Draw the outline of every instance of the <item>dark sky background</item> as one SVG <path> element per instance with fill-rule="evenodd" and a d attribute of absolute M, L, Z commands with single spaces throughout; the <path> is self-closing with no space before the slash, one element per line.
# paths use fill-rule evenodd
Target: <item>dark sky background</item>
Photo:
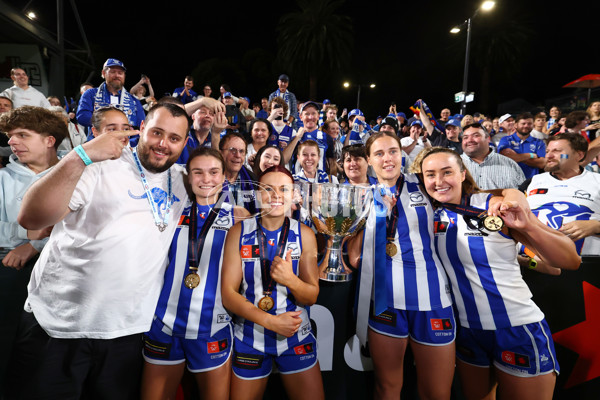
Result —
<path fill-rule="evenodd" d="M 212 60 L 220 66 L 219 73 L 208 78 L 215 94 L 220 83 L 229 83 L 235 95 L 248 96 L 253 102 L 275 90 L 278 74 L 286 72 L 277 61 L 276 25 L 282 14 L 300 10 L 295 1 L 257 1 L 188 2 L 176 1 L 156 3 L 131 1 L 77 2 L 99 73 L 94 74 L 93 84 L 100 84 L 99 71 L 106 57 L 120 58 L 128 68 L 126 86 L 131 87 L 143 73 L 150 77 L 157 97 L 181 85 L 185 75 L 193 73 L 197 65 Z M 319 83 L 316 102 L 328 98 L 340 107 L 355 108 L 357 89 L 342 89 L 343 80 L 364 83 L 374 82 L 377 86 L 374 90 L 362 88 L 361 107 L 369 119 L 386 113 L 390 102 L 397 102 L 399 110 L 406 111 L 419 98 L 424 98 L 436 114 L 442 107 L 450 107 L 453 113 L 460 111 L 453 94 L 462 90 L 466 32 L 456 35 L 449 34 L 450 27 L 461 23 L 475 12 L 480 1 L 363 1 L 349 0 L 336 11 L 352 18 L 354 50 L 341 72 L 324 71 Z M 468 105 L 467 112 L 479 111 L 497 115 L 499 104 L 521 98 L 534 106 L 544 106 L 563 101 L 574 93 L 574 89 L 562 89 L 563 85 L 585 74 L 600 73 L 596 46 L 599 32 L 597 2 L 576 2 L 577 10 L 570 9 L 572 3 L 535 0 L 500 0 L 490 14 L 480 13 L 473 21 L 469 90 L 475 92 L 475 102 Z M 482 86 L 483 64 L 480 50 L 482 37 L 491 35 L 499 41 L 508 34 L 516 31 L 515 24 L 525 29 L 525 36 L 513 42 L 514 50 L 508 50 L 514 62 L 493 64 L 489 85 Z M 308 80 L 292 75 L 289 89 L 302 101 L 309 100 Z M 69 2 L 65 1 L 67 39 L 78 44 L 82 43 L 71 13 Z M 54 20 L 54 1 L 31 1 L 31 7 L 51 7 L 40 22 L 51 27 Z M 67 92 L 74 92 L 90 71 L 77 71 L 68 75 Z M 482 100 L 486 87 L 490 91 L 486 101 Z M 196 90 L 205 82 L 196 82 Z"/>

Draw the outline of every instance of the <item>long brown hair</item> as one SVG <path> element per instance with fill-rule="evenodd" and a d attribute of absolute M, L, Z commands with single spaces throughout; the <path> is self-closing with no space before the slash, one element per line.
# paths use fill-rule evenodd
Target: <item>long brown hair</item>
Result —
<path fill-rule="evenodd" d="M 410 172 L 418 174 L 423 182 L 422 164 L 428 156 L 439 153 L 443 153 L 448 154 L 454 158 L 459 166 L 461 172 L 465 171 L 465 180 L 463 181 L 461 186 L 462 194 L 470 195 L 476 193 L 483 192 L 477 185 L 474 179 L 465 165 L 460 155 L 453 150 L 443 147 L 433 147 L 425 149 L 418 154 L 410 168 Z"/>

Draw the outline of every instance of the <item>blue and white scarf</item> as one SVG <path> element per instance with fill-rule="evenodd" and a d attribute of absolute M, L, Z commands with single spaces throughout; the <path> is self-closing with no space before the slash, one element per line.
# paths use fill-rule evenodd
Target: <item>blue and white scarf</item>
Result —
<path fill-rule="evenodd" d="M 119 101 L 116 105 L 111 103 L 111 96 L 114 96 L 106 89 L 106 82 L 103 82 L 98 88 L 94 101 L 94 111 L 102 107 L 111 106 L 115 107 L 123 111 L 126 115 L 130 124 L 133 126 L 138 126 L 137 119 L 137 105 L 132 95 L 124 88 L 122 88 L 119 95 Z"/>

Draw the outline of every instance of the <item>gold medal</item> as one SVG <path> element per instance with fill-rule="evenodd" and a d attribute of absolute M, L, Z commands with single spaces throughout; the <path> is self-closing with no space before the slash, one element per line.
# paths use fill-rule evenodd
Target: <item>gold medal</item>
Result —
<path fill-rule="evenodd" d="M 493 232 L 496 232 L 502 229 L 504 225 L 504 223 L 501 217 L 497 216 L 486 216 L 483 221 L 483 224 L 486 229 Z"/>
<path fill-rule="evenodd" d="M 260 299 L 258 303 L 258 307 L 262 310 L 266 312 L 270 311 L 273 307 L 274 306 L 274 302 L 273 298 L 268 295 L 265 295 L 264 297 Z"/>
<path fill-rule="evenodd" d="M 199 284 L 200 282 L 200 276 L 195 272 L 191 272 L 186 275 L 184 280 L 184 284 L 187 288 L 192 289 L 196 288 Z"/>
<path fill-rule="evenodd" d="M 389 257 L 393 257 L 396 255 L 397 251 L 397 245 L 396 247 L 395 243 L 387 243 L 386 246 L 386 253 Z"/>

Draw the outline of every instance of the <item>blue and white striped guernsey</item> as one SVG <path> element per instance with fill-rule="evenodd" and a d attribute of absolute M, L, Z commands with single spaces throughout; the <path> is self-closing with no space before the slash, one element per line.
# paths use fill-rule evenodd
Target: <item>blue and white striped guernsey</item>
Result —
<path fill-rule="evenodd" d="M 164 323 L 163 331 L 169 335 L 191 339 L 211 336 L 231 323 L 231 318 L 222 304 L 221 291 L 221 271 L 223 247 L 228 230 L 234 225 L 233 205 L 223 202 L 218 216 L 212 225 L 204 242 L 204 247 L 198 265 L 198 273 L 200 277 L 200 285 L 192 290 L 184 286 L 184 278 L 189 272 L 188 250 L 190 214 L 190 206 L 186 207 L 177 227 L 169 252 L 169 264 L 165 273 L 163 288 L 160 295 L 155 316 Z M 197 231 L 199 236 L 204 222 L 214 206 L 204 206 L 198 205 L 198 227 Z"/>
<path fill-rule="evenodd" d="M 273 355 L 278 355 L 295 346 L 309 335 L 311 331 L 308 307 L 296 304 L 294 297 L 285 286 L 276 284 L 271 296 L 275 303 L 275 307 L 268 312 L 277 315 L 290 311 L 302 311 L 301 315 L 302 321 L 299 331 L 291 337 L 287 338 L 241 317 L 236 317 L 234 329 L 235 337 L 239 340 L 259 351 Z M 240 293 L 249 301 L 256 306 L 263 295 L 263 287 L 261 275 L 261 268 L 257 227 L 258 222 L 256 218 L 252 218 L 242 221 L 242 230 L 240 238 L 240 252 L 242 259 L 243 279 Z M 290 219 L 290 225 L 288 237 L 284 250 L 284 255 L 291 249 L 291 253 L 293 272 L 298 275 L 299 261 L 302 250 L 302 243 L 300 231 L 301 224 L 297 220 Z M 266 236 L 269 261 L 274 259 L 281 229 L 272 232 L 262 228 Z"/>
<path fill-rule="evenodd" d="M 545 316 L 531 299 L 532 294 L 522 278 L 520 268 L 517 261 L 516 241 L 500 232 L 490 232 L 484 228 L 480 231 L 467 225 L 463 216 L 441 207 L 435 214 L 435 239 L 436 249 L 452 284 L 453 296 L 458 312 L 459 319 L 462 326 L 477 329 L 492 330 L 518 326 L 541 321 Z M 487 193 L 480 193 L 470 196 L 470 205 L 480 209 L 487 209 L 491 195 Z"/>

